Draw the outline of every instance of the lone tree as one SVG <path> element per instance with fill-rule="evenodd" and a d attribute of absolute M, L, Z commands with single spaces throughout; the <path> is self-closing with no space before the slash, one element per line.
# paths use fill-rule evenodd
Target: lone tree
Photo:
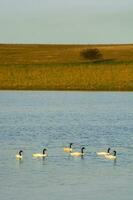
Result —
<path fill-rule="evenodd" d="M 81 56 L 86 59 L 93 60 L 97 60 L 102 58 L 102 55 L 100 51 L 98 50 L 100 49 L 95 48 L 91 48 L 89 49 L 83 49 L 80 53 Z"/>

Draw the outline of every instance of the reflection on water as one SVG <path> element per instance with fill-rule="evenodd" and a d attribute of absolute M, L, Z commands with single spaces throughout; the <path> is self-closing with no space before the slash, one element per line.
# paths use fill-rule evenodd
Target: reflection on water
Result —
<path fill-rule="evenodd" d="M 5 200 L 9 199 L 12 200 L 16 199 L 21 200 L 25 199 L 32 200 L 40 200 L 44 199 L 55 200 L 68 200 L 69 198 L 75 200 L 87 199 L 95 200 L 99 199 L 120 200 L 131 200 L 133 195 L 132 189 L 133 185 L 133 177 L 132 173 L 133 167 L 133 116 L 133 95 L 132 93 L 96 92 L 94 93 L 88 92 L 15 92 L 1 91 L 0 94 L 0 180 L 0 199 Z M 73 157 L 63 151 L 64 147 L 69 145 L 70 141 L 74 143 L 73 147 L 75 151 L 80 151 L 81 147 L 85 146 L 85 156 L 81 157 Z M 112 161 L 96 155 L 97 151 L 105 150 L 110 146 L 112 151 L 117 150 L 117 160 Z M 48 157 L 44 159 L 36 159 L 32 158 L 32 152 L 40 152 L 45 146 L 48 150 Z M 23 151 L 23 160 L 16 160 L 15 155 L 21 148 Z"/>

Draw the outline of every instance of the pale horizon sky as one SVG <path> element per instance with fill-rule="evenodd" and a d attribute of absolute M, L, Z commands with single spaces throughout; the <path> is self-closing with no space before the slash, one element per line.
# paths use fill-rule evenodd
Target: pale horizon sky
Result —
<path fill-rule="evenodd" d="M 0 0 L 0 43 L 27 43 L 50 44 L 98 44 L 133 43 L 133 0 L 22 0 Z"/>

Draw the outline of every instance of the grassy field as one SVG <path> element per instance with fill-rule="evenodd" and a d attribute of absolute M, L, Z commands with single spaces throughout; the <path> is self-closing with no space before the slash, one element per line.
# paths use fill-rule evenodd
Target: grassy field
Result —
<path fill-rule="evenodd" d="M 27 90 L 73 90 L 110 91 L 133 91 L 133 45 L 8 45 L 0 44 L 0 89 L 11 89 L 18 90 L 22 89 Z M 80 51 L 87 48 L 98 48 L 103 55 L 103 59 L 98 62 L 91 62 L 84 59 L 80 56 Z"/>

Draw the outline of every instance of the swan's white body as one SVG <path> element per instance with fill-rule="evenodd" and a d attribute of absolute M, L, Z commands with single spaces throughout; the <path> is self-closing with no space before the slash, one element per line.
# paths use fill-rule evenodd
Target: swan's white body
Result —
<path fill-rule="evenodd" d="M 22 153 L 24 151 L 20 150 L 18 154 L 16 154 L 16 158 L 17 160 L 21 160 L 23 158 Z"/>
<path fill-rule="evenodd" d="M 64 147 L 63 151 L 64 149 L 64 152 L 68 152 L 69 153 L 73 151 L 72 147 L 73 143 L 72 144 L 71 142 L 69 147 Z"/>
<path fill-rule="evenodd" d="M 83 156 L 84 154 L 85 153 L 77 152 L 73 152 L 69 154 L 72 156 L 78 156 L 76 157 L 80 156 Z"/>
<path fill-rule="evenodd" d="M 77 156 L 75 157 L 83 156 L 86 154 L 82 151 L 86 148 L 82 147 L 81 150 L 81 152 L 73 152 L 69 154 L 72 156 Z"/>
<path fill-rule="evenodd" d="M 110 154 L 111 155 L 105 155 L 105 158 L 109 160 L 116 160 L 117 156 L 116 158 L 116 151 L 112 151 L 114 152 L 114 155 Z"/>
<path fill-rule="evenodd" d="M 97 155 L 102 156 L 110 155 L 110 148 L 108 148 L 107 151 L 97 152 Z"/>
<path fill-rule="evenodd" d="M 65 147 L 64 150 L 64 152 L 68 152 L 69 153 L 73 151 L 73 149 L 68 147 Z"/>
<path fill-rule="evenodd" d="M 116 160 L 117 157 L 113 155 L 105 155 L 105 158 L 109 160 Z"/>
<path fill-rule="evenodd" d="M 16 157 L 16 159 L 22 159 L 24 157 L 21 155 L 17 154 Z"/>
<path fill-rule="evenodd" d="M 31 155 L 35 158 L 43 158 L 49 156 L 45 153 L 46 154 L 39 153 L 35 153 Z"/>
<path fill-rule="evenodd" d="M 110 153 L 106 152 L 97 152 L 97 155 L 102 156 L 110 155 Z"/>
<path fill-rule="evenodd" d="M 43 149 L 43 153 L 35 153 L 31 155 L 35 158 L 43 158 L 49 156 L 47 155 L 49 154 L 45 153 L 47 149 Z"/>

